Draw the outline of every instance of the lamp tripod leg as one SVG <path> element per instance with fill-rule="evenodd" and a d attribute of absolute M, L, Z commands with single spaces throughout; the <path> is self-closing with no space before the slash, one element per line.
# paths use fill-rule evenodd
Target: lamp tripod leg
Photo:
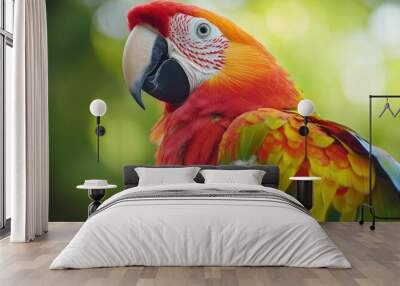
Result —
<path fill-rule="evenodd" d="M 360 212 L 360 217 L 359 224 L 362 225 L 364 224 L 364 205 L 361 205 L 359 210 Z"/>

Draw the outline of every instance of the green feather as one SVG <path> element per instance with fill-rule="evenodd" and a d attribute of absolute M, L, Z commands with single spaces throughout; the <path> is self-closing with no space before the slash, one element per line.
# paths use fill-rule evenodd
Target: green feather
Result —
<path fill-rule="evenodd" d="M 256 154 L 264 140 L 267 135 L 268 135 L 269 129 L 264 123 L 255 124 L 250 126 L 243 127 L 240 132 L 240 136 L 238 150 L 238 156 L 240 160 L 249 160 L 252 155 Z"/>

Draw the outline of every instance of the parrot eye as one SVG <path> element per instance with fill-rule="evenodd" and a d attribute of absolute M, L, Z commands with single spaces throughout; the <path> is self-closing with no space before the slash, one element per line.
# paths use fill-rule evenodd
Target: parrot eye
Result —
<path fill-rule="evenodd" d="M 198 41 L 203 42 L 222 36 L 222 34 L 218 28 L 207 20 L 202 18 L 199 18 L 191 17 L 189 21 L 188 26 L 189 37 L 190 37 L 192 41 L 196 42 Z M 175 25 L 179 26 L 179 23 Z M 178 16 L 180 15 L 179 13 Z"/>
<path fill-rule="evenodd" d="M 197 36 L 203 39 L 208 37 L 210 35 L 211 31 L 211 26 L 207 23 L 201 23 L 197 26 L 196 31 Z"/>

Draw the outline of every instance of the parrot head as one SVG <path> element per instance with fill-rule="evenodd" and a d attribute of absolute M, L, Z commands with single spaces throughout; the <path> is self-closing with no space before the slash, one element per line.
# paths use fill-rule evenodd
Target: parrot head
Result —
<path fill-rule="evenodd" d="M 233 110 L 238 109 L 250 109 L 260 107 L 269 107 L 282 109 L 289 108 L 295 108 L 300 98 L 299 92 L 288 78 L 287 74 L 275 61 L 271 54 L 255 39 L 232 22 L 212 12 L 190 5 L 166 1 L 155 1 L 133 7 L 128 14 L 128 26 L 131 31 L 125 45 L 123 57 L 123 70 L 125 80 L 130 92 L 138 104 L 144 109 L 141 93 L 142 89 L 152 96 L 166 103 L 167 110 L 172 111 L 190 103 L 199 105 L 219 107 L 219 109 L 209 112 L 221 112 L 225 109 Z"/>

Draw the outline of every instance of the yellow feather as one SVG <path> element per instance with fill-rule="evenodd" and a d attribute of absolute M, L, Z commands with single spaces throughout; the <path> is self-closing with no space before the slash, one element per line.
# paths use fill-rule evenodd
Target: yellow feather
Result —
<path fill-rule="evenodd" d="M 264 119 L 264 123 L 270 128 L 274 130 L 275 130 L 283 126 L 286 122 L 286 120 L 284 119 L 268 117 Z"/>
<path fill-rule="evenodd" d="M 325 148 L 331 145 L 335 140 L 333 137 L 328 136 L 325 134 L 321 132 L 316 128 L 312 128 L 312 129 L 309 134 L 310 134 L 310 139 L 311 137 L 314 146 L 322 148 Z"/>
<path fill-rule="evenodd" d="M 325 179 L 315 183 L 314 190 L 314 201 L 313 208 L 311 211 L 312 215 L 319 221 L 324 221 L 326 217 L 326 214 L 331 204 L 333 199 L 335 196 L 336 190 L 338 186 L 333 180 Z M 314 173 L 309 175 L 315 175 Z"/>
<path fill-rule="evenodd" d="M 299 141 L 295 141 L 289 140 L 287 142 L 288 146 L 292 148 L 292 149 L 296 149 L 300 147 L 300 144 L 301 146 L 303 142 Z"/>
<path fill-rule="evenodd" d="M 355 173 L 359 176 L 364 177 L 368 177 L 369 171 L 368 164 L 368 160 L 352 152 L 350 152 L 347 157 Z"/>
<path fill-rule="evenodd" d="M 304 139 L 299 133 L 297 129 L 292 128 L 289 124 L 285 124 L 287 125 L 284 125 L 284 133 L 285 135 L 288 139 L 293 141 L 302 142 Z"/>

